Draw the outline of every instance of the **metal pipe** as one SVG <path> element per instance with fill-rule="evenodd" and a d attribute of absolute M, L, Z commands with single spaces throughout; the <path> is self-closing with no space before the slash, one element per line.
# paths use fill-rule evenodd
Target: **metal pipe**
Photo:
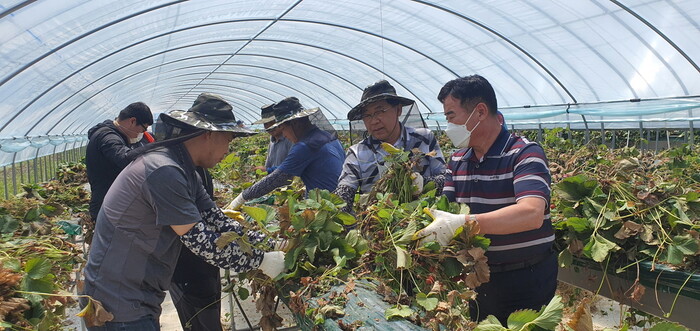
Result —
<path fill-rule="evenodd" d="M 13 194 L 17 194 L 16 176 L 15 165 L 16 155 L 16 151 L 13 156 L 12 167 L 12 174 L 13 190 Z"/>
<path fill-rule="evenodd" d="M 689 143 L 692 149 L 694 146 L 694 133 L 693 120 L 689 121 L 689 126 L 690 132 L 689 139 Z"/>
<path fill-rule="evenodd" d="M 21 161 L 20 160 L 19 165 L 20 180 L 19 184 L 22 185 L 24 182 L 24 172 L 23 161 Z"/>
<path fill-rule="evenodd" d="M 656 130 L 655 149 L 653 150 L 658 151 L 659 135 L 659 131 L 661 130 L 656 129 L 655 132 Z"/>
<path fill-rule="evenodd" d="M 3 170 L 4 186 L 4 193 L 5 199 L 8 199 L 9 197 L 8 187 L 7 176 L 7 166 L 3 166 Z"/>
<path fill-rule="evenodd" d="M 34 166 L 35 182 L 42 182 L 42 180 L 38 180 L 38 179 L 41 174 L 39 170 L 40 168 L 40 160 L 36 160 L 39 158 L 39 152 L 40 148 L 37 148 L 37 149 L 34 160 Z M 39 163 L 39 166 L 37 166 L 37 163 Z"/>

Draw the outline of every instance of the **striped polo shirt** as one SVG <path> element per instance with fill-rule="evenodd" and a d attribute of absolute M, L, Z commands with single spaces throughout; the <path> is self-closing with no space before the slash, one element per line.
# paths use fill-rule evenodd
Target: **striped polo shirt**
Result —
<path fill-rule="evenodd" d="M 389 154 L 380 147 L 381 141 L 370 136 L 350 147 L 347 153 L 338 185 L 355 189 L 359 188 L 361 193 L 369 193 L 373 185 L 381 176 L 384 165 L 384 157 Z M 402 130 L 400 138 L 393 146 L 408 151 L 417 148 L 423 153 L 436 152 L 434 157 L 427 156 L 420 161 L 417 171 L 425 178 L 433 177 L 445 173 L 445 161 L 439 145 L 434 135 L 430 130 L 423 128 L 414 128 L 401 125 Z"/>
<path fill-rule="evenodd" d="M 554 234 L 549 212 L 551 178 L 543 148 L 536 143 L 502 129 L 493 145 L 481 159 L 477 159 L 472 149 L 461 149 L 454 153 L 448 162 L 445 186 L 443 191 L 450 201 L 468 204 L 472 213 L 477 214 L 493 211 L 514 204 L 520 199 L 528 197 L 537 197 L 547 201 L 543 224 L 539 229 L 506 235 L 486 235 L 492 242 L 486 254 L 490 264 L 504 264 L 521 262 L 543 254 L 550 252 L 554 238 Z"/>

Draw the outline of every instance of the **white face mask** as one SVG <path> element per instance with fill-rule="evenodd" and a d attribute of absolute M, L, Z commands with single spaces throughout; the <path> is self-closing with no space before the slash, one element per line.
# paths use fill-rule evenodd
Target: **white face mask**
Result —
<path fill-rule="evenodd" d="M 129 138 L 129 142 L 130 144 L 134 144 L 142 140 L 143 136 L 143 133 L 139 133 L 136 138 Z"/>
<path fill-rule="evenodd" d="M 445 131 L 451 141 L 455 147 L 460 149 L 468 147 L 470 140 L 472 132 L 477 128 L 480 123 L 479 121 L 472 130 L 468 130 L 466 126 L 472 116 L 475 112 L 475 109 L 470 115 L 466 122 L 462 125 L 454 124 L 450 122 L 447 123 L 447 127 Z"/>

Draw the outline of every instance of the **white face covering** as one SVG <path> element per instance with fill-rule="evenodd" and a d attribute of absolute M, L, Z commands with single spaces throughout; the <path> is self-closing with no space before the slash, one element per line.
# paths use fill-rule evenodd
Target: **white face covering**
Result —
<path fill-rule="evenodd" d="M 472 130 L 468 130 L 466 126 L 469 120 L 475 112 L 474 109 L 465 123 L 461 125 L 455 124 L 448 122 L 445 132 L 455 147 L 460 149 L 468 147 L 472 133 L 480 123 L 479 121 Z"/>
<path fill-rule="evenodd" d="M 129 138 L 129 142 L 130 144 L 134 144 L 142 140 L 143 136 L 143 133 L 139 133 L 136 138 Z"/>

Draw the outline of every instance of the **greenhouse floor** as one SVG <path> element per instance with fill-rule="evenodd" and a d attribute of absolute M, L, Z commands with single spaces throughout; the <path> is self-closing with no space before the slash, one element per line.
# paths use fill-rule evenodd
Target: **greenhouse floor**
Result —
<path fill-rule="evenodd" d="M 621 317 L 628 307 L 622 306 L 616 301 L 601 296 L 597 296 L 591 307 L 591 312 L 593 320 L 593 330 L 601 330 L 608 329 L 619 330 Z M 229 301 L 229 294 L 222 295 L 222 324 L 225 330 L 233 330 L 240 331 L 249 329 L 245 320 L 239 309 L 236 305 L 235 301 Z M 161 330 L 168 331 L 182 331 L 176 310 L 168 294 L 163 303 L 163 312 L 160 319 Z M 260 317 L 255 308 L 255 302 L 251 297 L 246 300 L 240 302 L 254 328 L 256 327 Z M 278 310 L 278 314 L 284 319 L 282 329 L 290 329 L 295 330 L 295 322 L 290 311 L 284 304 L 280 304 Z M 74 315 L 79 311 L 75 306 L 72 311 L 68 313 L 69 318 L 65 330 L 82 330 L 80 320 Z M 641 331 L 645 328 L 639 327 L 631 327 L 627 330 L 634 331 Z M 563 323 L 568 322 L 571 313 L 567 313 L 564 318 Z M 232 324 L 231 317 L 231 304 L 234 308 L 234 319 Z M 230 328 L 235 325 L 235 329 Z"/>
<path fill-rule="evenodd" d="M 231 298 L 229 293 L 223 293 L 221 302 L 222 308 L 222 324 L 225 330 L 250 330 L 235 301 Z M 177 312 L 168 293 L 162 306 L 163 310 L 160 318 L 161 330 L 182 331 Z M 261 315 L 257 312 L 254 299 L 249 297 L 245 300 L 241 300 L 240 302 L 250 322 L 255 329 L 258 325 Z M 277 312 L 284 319 L 282 328 L 288 328 L 296 325 L 291 312 L 285 304 L 279 304 Z M 230 314 L 232 306 L 234 313 Z M 233 321 L 230 319 L 233 314 Z"/>

